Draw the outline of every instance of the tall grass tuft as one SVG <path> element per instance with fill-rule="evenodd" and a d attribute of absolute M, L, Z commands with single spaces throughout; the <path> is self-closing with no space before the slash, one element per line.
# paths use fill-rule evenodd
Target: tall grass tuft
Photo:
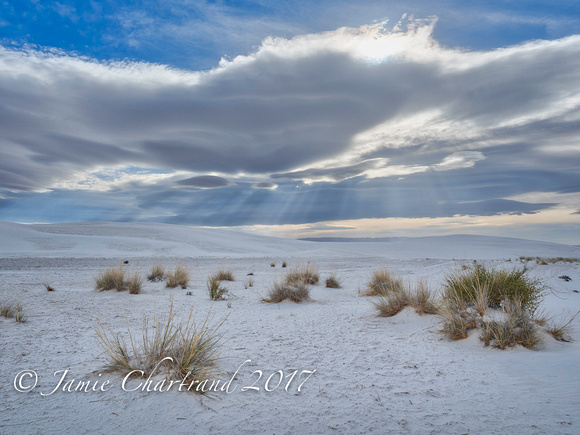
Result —
<path fill-rule="evenodd" d="M 111 268 L 106 270 L 100 274 L 95 278 L 96 283 L 96 289 L 100 291 L 105 291 L 114 289 L 118 291 L 126 290 L 126 281 L 125 276 L 126 272 L 124 267 L 120 264 L 117 268 Z"/>
<path fill-rule="evenodd" d="M 232 270 L 230 269 L 220 269 L 213 275 L 220 281 L 231 281 L 231 282 L 235 281 L 234 275 Z"/>
<path fill-rule="evenodd" d="M 507 302 L 503 308 L 503 319 L 483 322 L 480 338 L 486 346 L 492 346 L 503 350 L 516 345 L 521 345 L 529 349 L 533 349 L 542 342 L 542 337 L 538 328 L 528 311 L 519 302 Z"/>
<path fill-rule="evenodd" d="M 304 283 L 308 285 L 316 285 L 319 281 L 319 268 L 313 263 L 309 262 L 306 264 L 298 264 L 294 266 L 289 268 L 284 277 L 284 281 L 288 284 L 292 285 L 296 285 L 300 283 Z"/>
<path fill-rule="evenodd" d="M 166 288 L 174 288 L 180 286 L 187 287 L 189 280 L 189 273 L 187 269 L 180 265 L 177 265 L 175 269 L 167 273 L 166 278 Z"/>
<path fill-rule="evenodd" d="M 401 279 L 395 277 L 386 269 L 381 269 L 379 270 L 375 270 L 367 283 L 367 288 L 362 293 L 363 296 L 387 296 L 391 293 L 403 291 L 403 283 Z"/>
<path fill-rule="evenodd" d="M 426 280 L 419 280 L 414 290 L 408 294 L 409 303 L 419 315 L 430 314 L 435 314 L 438 312 L 439 308 L 435 300 L 433 293 L 430 289 Z"/>
<path fill-rule="evenodd" d="M 325 287 L 328 288 L 335 288 L 333 289 L 341 288 L 341 285 L 343 281 L 343 278 L 338 276 L 336 273 L 332 274 L 326 278 L 325 283 Z"/>
<path fill-rule="evenodd" d="M 448 298 L 448 294 L 452 294 L 452 297 L 459 297 L 467 303 L 474 304 L 477 298 L 477 292 L 485 288 L 488 306 L 494 308 L 500 308 L 503 301 L 516 302 L 533 315 L 543 298 L 545 287 L 542 283 L 526 276 L 527 269 L 515 270 L 498 270 L 487 268 L 483 265 L 477 263 L 463 270 L 447 276 L 444 286 L 444 298 Z"/>
<path fill-rule="evenodd" d="M 303 281 L 299 281 L 291 283 L 284 280 L 274 282 L 268 293 L 268 297 L 261 299 L 265 302 L 272 303 L 278 303 L 288 299 L 297 303 L 304 301 L 310 300 L 310 285 Z"/>
<path fill-rule="evenodd" d="M 128 373 L 136 370 L 142 372 L 142 376 L 146 377 L 152 374 L 160 374 L 165 373 L 170 380 L 180 380 L 188 391 L 201 392 L 196 386 L 204 380 L 209 379 L 218 375 L 217 368 L 219 358 L 218 347 L 221 336 L 217 334 L 225 319 L 215 327 L 210 325 L 214 317 L 210 312 L 200 326 L 195 322 L 193 308 L 190 311 L 189 316 L 186 320 L 176 321 L 172 299 L 168 314 L 163 320 L 154 315 L 152 322 L 144 315 L 142 334 L 139 344 L 127 324 L 127 330 L 128 344 L 120 334 L 113 332 L 98 319 L 98 325 L 95 329 L 97 341 L 103 350 L 108 363 L 108 367 L 112 370 Z"/>
<path fill-rule="evenodd" d="M 126 285 L 128 289 L 130 294 L 138 294 L 141 292 L 142 286 L 142 282 L 143 284 L 142 278 L 139 273 L 136 272 L 131 275 L 128 278 Z"/>
<path fill-rule="evenodd" d="M 569 321 L 565 323 L 561 322 L 557 323 L 553 321 L 546 322 L 546 332 L 558 341 L 564 342 L 568 342 L 572 341 L 570 334 L 571 332 L 571 323 L 580 312 L 579 310 Z"/>
<path fill-rule="evenodd" d="M 158 282 L 162 281 L 166 278 L 165 273 L 164 266 L 160 264 L 155 264 L 152 268 L 148 276 L 147 275 L 147 280 L 153 282 Z"/>
<path fill-rule="evenodd" d="M 223 300 L 228 293 L 229 292 L 227 288 L 221 286 L 221 280 L 219 279 L 219 275 L 216 274 L 209 277 L 207 281 L 207 286 L 211 300 L 215 301 L 219 300 Z"/>

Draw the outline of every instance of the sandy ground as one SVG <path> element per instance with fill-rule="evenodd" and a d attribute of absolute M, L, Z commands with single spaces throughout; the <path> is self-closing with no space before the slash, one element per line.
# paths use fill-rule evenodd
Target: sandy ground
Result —
<path fill-rule="evenodd" d="M 508 239 L 462 236 L 443 238 L 399 239 L 377 243 L 329 243 L 290 241 L 231 232 L 147 224 L 91 224 L 28 226 L 0 223 L 0 302 L 20 301 L 28 318 L 24 324 L 0 316 L 0 433 L 269 433 L 580 433 L 580 314 L 573 323 L 572 343 L 560 343 L 548 336 L 536 352 L 519 347 L 504 351 L 484 347 L 474 332 L 466 341 L 449 341 L 440 332 L 437 316 L 420 316 L 409 308 L 393 318 L 377 318 L 370 300 L 358 294 L 374 269 L 386 267 L 410 282 L 427 277 L 432 288 L 439 289 L 444 275 L 475 259 L 492 266 L 512 268 L 520 265 L 519 255 L 580 257 L 580 247 Z M 231 381 L 230 389 L 205 396 L 177 391 L 124 391 L 138 386 L 134 382 L 122 387 L 123 376 L 105 371 L 106 359 L 94 336 L 97 317 L 115 332 L 140 332 L 143 314 L 166 313 L 172 298 L 178 318 L 186 316 L 193 305 L 201 321 L 211 309 L 216 324 L 228 316 L 222 327 L 220 375 L 214 380 Z M 118 265 L 121 260 L 129 260 L 128 269 L 145 273 L 158 261 L 170 267 L 180 263 L 191 271 L 192 281 L 187 289 L 167 290 L 162 283 L 145 283 L 142 294 L 94 291 L 94 277 L 105 268 Z M 274 280 L 280 278 L 284 259 L 289 265 L 311 260 L 319 266 L 322 280 L 334 271 L 344 278 L 342 289 L 328 289 L 319 284 L 312 289 L 312 302 L 271 304 L 261 302 Z M 542 266 L 530 261 L 530 275 L 542 279 L 550 288 L 542 309 L 558 319 L 570 318 L 580 307 L 580 264 L 559 263 Z M 225 284 L 234 296 L 230 301 L 211 302 L 206 289 L 206 277 L 221 267 L 232 268 L 237 281 Z M 89 382 L 97 391 L 62 391 L 66 381 Z M 22 386 L 37 385 L 28 392 L 18 392 L 14 384 L 18 374 L 24 370 L 35 371 L 32 377 L 22 377 Z M 286 384 L 294 371 L 316 371 L 298 388 L 308 373 Z M 255 286 L 245 288 L 251 272 Z M 56 291 L 47 292 L 43 284 L 48 282 Z M 567 275 L 573 279 L 566 283 L 560 275 Z M 285 377 L 276 389 L 281 372 Z M 98 390 L 108 380 L 106 391 Z M 57 388 L 66 369 L 65 381 Z"/>

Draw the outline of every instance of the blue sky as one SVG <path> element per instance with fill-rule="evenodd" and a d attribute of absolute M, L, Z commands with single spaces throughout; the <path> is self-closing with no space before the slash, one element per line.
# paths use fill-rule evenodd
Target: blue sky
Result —
<path fill-rule="evenodd" d="M 510 236 L 580 244 L 580 5 L 576 2 L 355 1 L 218 2 L 176 0 L 162 1 L 62 1 L 0 2 L 0 220 L 20 222 L 107 221 L 147 221 L 236 228 L 289 237 L 415 236 L 464 233 Z"/>

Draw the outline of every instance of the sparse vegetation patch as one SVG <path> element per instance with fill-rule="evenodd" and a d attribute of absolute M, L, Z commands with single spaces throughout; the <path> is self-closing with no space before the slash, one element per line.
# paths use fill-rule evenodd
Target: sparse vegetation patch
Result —
<path fill-rule="evenodd" d="M 194 313 L 192 308 L 187 319 L 179 321 L 175 320 L 172 300 L 168 315 L 162 320 L 156 316 L 151 320 L 144 316 L 141 342 L 136 341 L 128 326 L 127 334 L 129 345 L 121 335 L 112 331 L 99 320 L 96 329 L 96 335 L 98 343 L 102 347 L 110 369 L 124 373 L 129 373 L 133 371 L 143 371 L 143 379 L 153 373 L 158 374 L 166 374 L 168 380 L 174 380 L 179 379 L 184 386 L 179 391 L 204 392 L 198 386 L 205 380 L 213 378 L 218 375 L 217 368 L 219 357 L 218 347 L 220 336 L 217 332 L 225 320 L 215 327 L 209 325 L 214 317 L 209 313 L 201 325 L 197 324 L 194 319 Z"/>
<path fill-rule="evenodd" d="M 180 265 L 178 265 L 174 270 L 167 273 L 166 278 L 166 288 L 174 288 L 180 286 L 186 288 L 189 282 L 189 273 L 187 269 Z"/>

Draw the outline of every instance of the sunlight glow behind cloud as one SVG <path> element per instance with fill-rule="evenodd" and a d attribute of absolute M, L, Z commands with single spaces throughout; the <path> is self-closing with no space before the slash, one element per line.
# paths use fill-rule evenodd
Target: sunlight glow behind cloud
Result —
<path fill-rule="evenodd" d="M 70 194 L 94 205 L 79 212 L 79 219 L 101 219 L 106 208 L 108 219 L 157 220 L 191 224 L 268 225 L 402 218 L 448 219 L 457 216 L 515 216 L 543 214 L 558 207 L 560 194 L 580 191 L 580 35 L 551 41 L 534 41 L 491 51 L 442 48 L 432 37 L 437 18 L 423 20 L 404 19 L 388 31 L 387 22 L 285 38 L 269 37 L 251 54 L 223 60 L 212 71 L 188 71 L 142 62 L 100 62 L 54 49 L 0 49 L 0 219 L 40 220 L 31 214 L 27 201 L 66 201 Z M 566 210 L 580 210 L 577 195 L 566 199 Z M 566 222 L 577 225 L 579 217 L 568 212 Z M 59 220 L 57 213 L 43 219 Z"/>

